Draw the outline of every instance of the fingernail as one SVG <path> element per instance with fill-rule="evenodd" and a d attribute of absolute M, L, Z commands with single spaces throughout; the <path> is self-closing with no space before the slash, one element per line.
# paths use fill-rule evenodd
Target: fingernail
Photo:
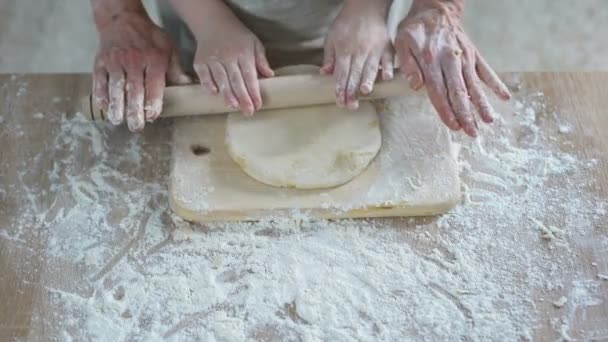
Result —
<path fill-rule="evenodd" d="M 410 88 L 415 90 L 416 88 L 416 83 L 414 77 L 412 75 L 408 75 L 406 79 L 407 79 L 408 85 L 409 83 Z"/>
<path fill-rule="evenodd" d="M 154 112 L 150 110 L 146 110 L 145 113 L 145 121 L 149 123 L 153 123 L 151 122 L 155 121 L 155 114 Z"/>
<path fill-rule="evenodd" d="M 231 99 L 230 99 L 229 103 L 229 107 L 232 109 L 237 109 L 239 108 L 238 101 L 235 101 L 237 100 L 233 98 Z"/>
<path fill-rule="evenodd" d="M 115 106 L 111 104 L 109 107 L 107 114 L 108 120 L 114 125 L 119 125 L 121 124 L 123 120 L 122 116 L 118 114 Z"/>
<path fill-rule="evenodd" d="M 357 101 L 353 101 L 348 104 L 348 109 L 353 111 L 358 109 L 359 107 L 359 102 Z"/>
<path fill-rule="evenodd" d="M 218 89 L 216 86 L 209 83 L 205 83 L 203 89 L 204 92 L 209 92 L 212 94 L 216 94 L 218 93 Z"/>
<path fill-rule="evenodd" d="M 255 111 L 253 105 L 247 105 L 245 108 L 245 115 L 247 116 L 251 116 L 253 115 Z"/>
<path fill-rule="evenodd" d="M 371 93 L 372 89 L 372 85 L 368 83 L 366 83 L 361 86 L 361 92 L 367 95 L 367 94 Z"/>
<path fill-rule="evenodd" d="M 133 132 L 138 132 L 142 130 L 145 125 L 145 121 L 142 119 L 144 118 L 139 115 L 133 115 L 127 117 L 127 124 L 129 129 Z"/>
<path fill-rule="evenodd" d="M 156 120 L 162 111 L 163 103 L 162 99 L 155 99 L 155 100 L 149 103 L 145 106 L 144 107 L 145 113 L 145 117 L 147 122 L 152 122 Z"/>
<path fill-rule="evenodd" d="M 383 79 L 386 80 L 391 80 L 393 77 L 393 71 L 391 70 L 387 70 L 383 72 Z"/>

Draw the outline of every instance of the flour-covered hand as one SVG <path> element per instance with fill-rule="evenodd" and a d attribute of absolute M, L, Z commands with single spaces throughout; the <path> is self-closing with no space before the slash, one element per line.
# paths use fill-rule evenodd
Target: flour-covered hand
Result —
<path fill-rule="evenodd" d="M 127 2 L 118 3 L 114 1 L 99 0 L 94 2 L 96 23 L 99 35 L 100 46 L 95 59 L 93 79 L 93 94 L 98 106 L 106 112 L 108 118 L 113 124 L 118 125 L 125 121 L 131 131 L 139 131 L 143 129 L 146 121 L 151 122 L 158 118 L 161 112 L 163 103 L 163 95 L 166 83 L 179 84 L 190 83 L 190 79 L 182 70 L 175 47 L 165 32 L 151 21 L 141 3 Z M 135 4 L 133 8 L 120 8 L 128 4 Z"/>
<path fill-rule="evenodd" d="M 473 137 L 478 136 L 478 126 L 474 113 L 475 109 L 483 121 L 490 124 L 493 120 L 493 110 L 482 88 L 482 82 L 486 84 L 503 100 L 508 100 L 511 96 L 507 88 L 479 53 L 462 28 L 461 21 L 464 0 L 414 0 L 411 10 L 404 20 L 400 23 L 395 41 L 395 49 L 399 60 L 401 72 L 410 80 L 410 85 L 414 90 L 426 86 L 429 97 L 444 123 L 453 130 L 463 129 L 465 133 Z"/>
<path fill-rule="evenodd" d="M 390 2 L 386 0 L 375 1 L 361 0 L 347 0 L 331 27 L 327 35 L 324 50 L 324 60 L 320 71 L 324 74 L 334 74 L 336 81 L 336 101 L 339 107 L 346 107 L 353 110 L 358 108 L 358 94 L 366 95 L 372 92 L 379 70 L 382 70 L 382 78 L 386 80 L 393 78 L 393 52 L 386 21 Z"/>
<path fill-rule="evenodd" d="M 197 73 L 204 88 L 215 94 L 221 93 L 227 106 L 232 109 L 238 109 L 245 115 L 249 116 L 262 107 L 262 100 L 258 76 L 270 77 L 275 74 L 270 67 L 262 44 L 256 36 L 245 28 L 222 35 L 208 34 L 197 37 L 197 49 L 194 64 L 194 68 Z"/>
<path fill-rule="evenodd" d="M 197 45 L 193 66 L 204 89 L 213 94 L 221 94 L 227 107 L 234 110 L 239 110 L 248 117 L 263 106 L 258 76 L 265 77 L 270 77 L 274 75 L 267 59 L 264 47 L 260 41 L 236 16 L 225 2 L 221 0 L 170 0 L 171 4 L 182 19 L 188 26 L 196 39 Z"/>

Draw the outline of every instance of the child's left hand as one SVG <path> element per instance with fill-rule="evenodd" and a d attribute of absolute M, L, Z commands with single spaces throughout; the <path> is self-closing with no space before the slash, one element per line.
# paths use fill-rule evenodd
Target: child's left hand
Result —
<path fill-rule="evenodd" d="M 358 93 L 366 95 L 372 92 L 379 69 L 382 69 L 382 79 L 388 80 L 393 78 L 393 51 L 386 22 L 390 2 L 386 0 L 377 1 L 359 0 L 345 1 L 344 6 L 332 25 L 327 35 L 324 50 L 324 60 L 320 71 L 324 74 L 333 74 L 336 79 L 336 101 L 339 106 L 354 110 L 358 108 Z"/>

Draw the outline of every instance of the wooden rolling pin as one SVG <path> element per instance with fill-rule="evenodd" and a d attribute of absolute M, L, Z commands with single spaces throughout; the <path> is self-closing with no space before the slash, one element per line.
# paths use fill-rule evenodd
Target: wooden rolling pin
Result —
<path fill-rule="evenodd" d="M 259 80 L 264 109 L 273 109 L 335 103 L 335 80 L 333 76 L 313 75 L 288 75 Z M 194 85 L 167 87 L 165 91 L 163 109 L 161 117 L 173 117 L 225 113 L 233 111 L 227 108 L 222 95 L 215 95 L 204 92 L 199 84 Z M 365 100 L 400 96 L 408 92 L 409 87 L 402 75 L 398 74 L 392 81 L 379 81 L 374 87 L 373 93 L 368 96 L 361 98 Z M 95 104 L 91 94 L 82 100 L 82 112 L 93 121 L 106 119 L 105 112 Z"/>

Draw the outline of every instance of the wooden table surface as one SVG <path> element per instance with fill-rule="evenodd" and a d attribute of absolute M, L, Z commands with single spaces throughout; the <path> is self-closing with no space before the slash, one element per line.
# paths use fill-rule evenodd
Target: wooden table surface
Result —
<path fill-rule="evenodd" d="M 70 178 L 50 172 L 54 167 L 68 168 L 72 175 L 86 174 L 96 160 L 89 150 L 70 150 L 54 148 L 55 138 L 64 125 L 71 122 L 79 98 L 89 92 L 90 78 L 85 75 L 41 75 L 19 76 L 4 75 L 0 77 L 0 156 L 0 340 L 25 339 L 37 340 L 48 333 L 50 325 L 60 321 L 48 299 L 46 285 L 60 278 L 67 288 L 78 286 L 69 282 L 81 271 L 74 265 L 48 265 L 47 260 L 48 235 L 43 228 L 49 228 L 49 212 L 56 212 L 74 203 L 56 203 L 57 185 L 70 182 Z M 598 167 L 590 171 L 589 176 L 597 180 L 594 190 L 601 199 L 608 199 L 608 73 L 530 73 L 520 75 L 529 88 L 544 92 L 546 103 L 559 109 L 577 128 L 569 139 L 573 144 L 563 144 L 562 149 L 598 159 Z M 130 164 L 118 163 L 109 167 L 139 178 L 146 184 L 165 186 L 169 172 L 170 136 L 171 121 L 167 120 L 146 128 L 143 134 L 135 138 L 124 128 L 114 129 L 108 126 L 103 128 L 111 138 L 101 147 L 110 153 L 121 153 L 124 145 L 133 142 L 141 147 L 142 155 L 140 163 Z M 605 238 L 608 233 L 608 223 L 597 225 L 590 236 L 577 242 L 577 253 L 572 257 L 578 269 L 577 276 L 596 280 L 598 273 L 608 274 L 608 248 L 600 245 L 600 238 Z M 590 335 L 608 338 L 608 282 L 603 282 L 601 288 L 603 302 L 587 312 L 577 312 L 575 317 L 569 324 L 569 333 L 574 339 Z M 548 303 L 538 303 L 539 324 L 535 337 L 540 340 L 553 340 L 558 337 L 549 319 L 562 317 Z M 400 220 L 387 221 L 399 227 L 424 222 L 425 218 L 414 221 Z M 77 163 L 70 165 L 61 164 L 68 154 L 78 154 Z M 163 210 L 170 210 L 162 197 L 151 204 Z M 68 114 L 63 117 L 39 117 L 46 111 Z M 564 279 L 571 278 L 573 274 L 563 274 Z M 25 90 L 29 96 L 22 96 Z"/>

